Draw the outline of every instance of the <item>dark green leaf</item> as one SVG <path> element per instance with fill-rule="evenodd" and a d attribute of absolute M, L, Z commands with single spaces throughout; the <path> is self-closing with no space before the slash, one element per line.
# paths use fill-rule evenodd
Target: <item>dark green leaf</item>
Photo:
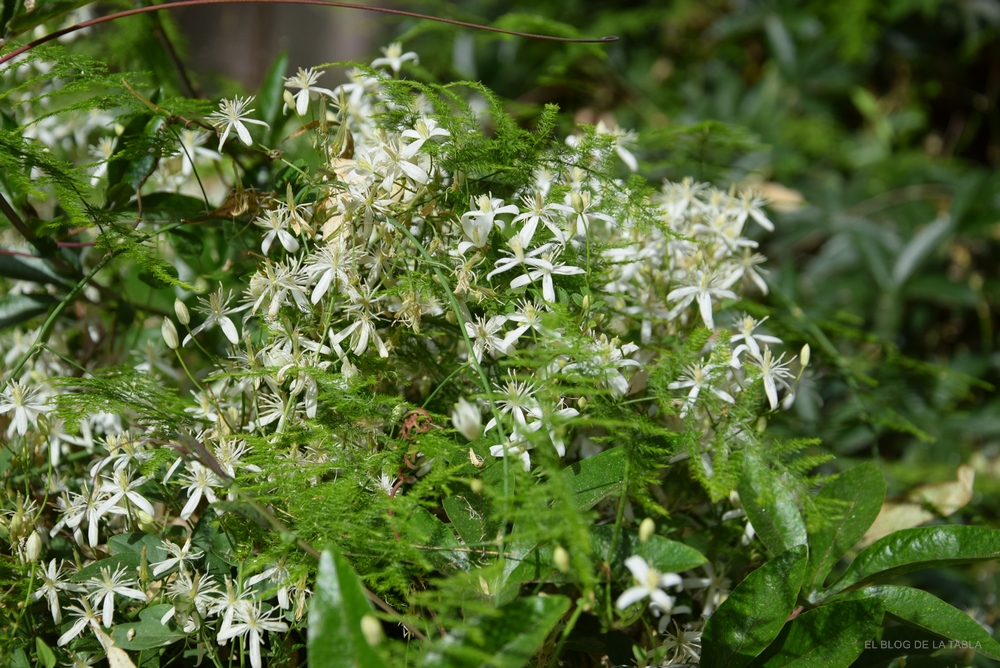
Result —
<path fill-rule="evenodd" d="M 443 505 L 448 517 L 458 534 L 466 545 L 472 546 L 493 540 L 498 532 L 500 523 L 494 516 L 492 506 L 486 498 L 473 492 L 469 489 L 465 489 L 462 493 L 445 499 Z"/>
<path fill-rule="evenodd" d="M 1000 531 L 979 527 L 953 525 L 916 528 L 896 532 L 877 541 L 859 554 L 844 574 L 825 594 L 830 595 L 901 574 L 922 569 L 996 559 L 1000 554 Z"/>
<path fill-rule="evenodd" d="M 22 323 L 46 312 L 51 304 L 55 303 L 55 299 L 49 295 L 35 294 L 9 294 L 0 297 L 0 329 Z"/>
<path fill-rule="evenodd" d="M 799 545 L 779 555 L 750 574 L 718 608 L 706 624 L 702 639 L 703 650 L 701 664 L 705 668 L 740 668 L 746 665 L 775 639 L 795 606 L 807 562 L 807 550 L 805 545 Z"/>
<path fill-rule="evenodd" d="M 817 608 L 803 614 L 787 624 L 778 637 L 751 665 L 755 668 L 845 668 L 851 665 L 864 650 L 865 642 L 873 638 L 882 622 L 884 608 L 882 602 L 877 600 L 839 602 Z"/>
<path fill-rule="evenodd" d="M 620 493 L 627 457 L 623 447 L 613 447 L 587 459 L 577 462 L 561 471 L 560 475 L 567 477 L 571 489 L 575 492 L 578 507 L 584 510 L 589 509 L 610 495 Z"/>
<path fill-rule="evenodd" d="M 344 558 L 332 550 L 328 549 L 323 552 L 320 560 L 315 590 L 309 610 L 308 651 L 310 665 L 316 668 L 340 668 L 344 667 L 373 668 L 386 665 L 382 658 L 366 640 L 361 626 L 363 617 L 372 614 L 372 609 L 360 581 Z"/>
<path fill-rule="evenodd" d="M 96 578 L 100 579 L 102 576 L 101 570 L 106 569 L 112 574 L 119 569 L 123 569 L 130 575 L 135 575 L 140 564 L 141 559 L 139 553 L 129 551 L 123 553 L 102 559 L 87 566 L 80 570 L 72 576 L 71 580 L 75 582 L 84 582 L 92 578 Z"/>
<path fill-rule="evenodd" d="M 806 544 L 807 534 L 805 525 L 792 493 L 782 480 L 756 455 L 748 454 L 745 461 L 743 477 L 739 485 L 740 500 L 757 534 L 772 555 L 781 554 L 794 546 Z"/>
<path fill-rule="evenodd" d="M 188 258 L 199 258 L 204 250 L 204 240 L 200 235 L 190 231 L 181 229 L 174 229 L 169 232 L 168 236 L 175 250 L 181 255 Z"/>
<path fill-rule="evenodd" d="M 13 17 L 5 27 L 4 38 L 8 39 L 28 31 L 44 23 L 64 15 L 93 1 L 91 0 L 53 0 L 55 1 L 38 3 L 35 10 Z M 7 15 L 7 3 L 4 2 L 4 15 Z"/>
<path fill-rule="evenodd" d="M 621 575 L 627 572 L 623 561 L 634 554 L 644 558 L 647 563 L 661 572 L 673 572 L 677 573 L 695 568 L 707 562 L 706 558 L 697 550 L 682 543 L 654 534 L 646 543 L 639 541 L 637 533 L 629 529 L 623 529 L 620 534 L 610 561 L 613 575 Z M 595 554 L 602 560 L 607 556 L 614 527 L 609 524 L 591 527 L 591 544 Z"/>
<path fill-rule="evenodd" d="M 469 570 L 469 560 L 466 552 L 461 551 L 462 545 L 455 536 L 450 526 L 446 524 L 422 507 L 416 506 L 408 517 L 400 517 L 401 521 L 396 524 L 398 530 L 408 543 L 424 546 L 428 548 L 454 548 L 454 551 L 447 549 L 429 549 L 428 554 L 431 561 L 439 568 L 459 568 L 463 570 Z"/>
<path fill-rule="evenodd" d="M 8 255 L 0 255 L 0 276 L 8 278 L 30 281 L 41 284 L 65 285 L 63 280 L 51 267 L 48 262 L 40 258 Z"/>
<path fill-rule="evenodd" d="M 977 622 L 967 614 L 925 591 L 908 587 L 883 585 L 866 588 L 850 594 L 846 598 L 860 600 L 875 599 L 884 603 L 886 613 L 908 624 L 951 640 L 967 644 L 985 656 L 994 659 L 1000 660 L 1000 644 Z"/>
<path fill-rule="evenodd" d="M 173 193 L 155 193 L 143 196 L 142 202 L 145 221 L 168 222 L 179 222 L 183 220 L 190 220 L 202 217 L 207 213 L 204 202 L 200 199 L 185 195 Z"/>
<path fill-rule="evenodd" d="M 469 619 L 469 626 L 489 630 L 480 636 L 480 643 L 473 639 L 477 636 L 460 629 L 454 630 L 425 653 L 420 665 L 429 668 L 459 668 L 488 665 L 492 668 L 520 668 L 526 665 L 538 651 L 551 631 L 569 608 L 569 599 L 561 596 L 522 597 L 503 607 L 493 616 Z"/>
<path fill-rule="evenodd" d="M 122 649 L 132 651 L 141 651 L 164 646 L 182 639 L 186 635 L 172 624 L 162 624 L 161 620 L 174 606 L 170 604 L 160 604 L 145 608 L 139 613 L 140 621 L 131 623 L 117 623 L 111 633 L 116 646 Z M 134 632 L 130 641 L 129 633 Z"/>
<path fill-rule="evenodd" d="M 275 138 L 279 137 L 280 126 L 284 120 L 284 114 L 282 114 L 284 86 L 284 81 L 287 75 L 287 71 L 289 58 L 287 52 L 281 52 L 275 59 L 266 73 L 259 90 L 257 102 L 259 115 L 270 127 L 267 137 L 267 145 L 273 147 L 276 143 Z"/>
<path fill-rule="evenodd" d="M 885 478 L 874 463 L 867 463 L 851 469 L 841 474 L 821 491 L 816 500 L 817 505 L 822 511 L 821 526 L 809 534 L 810 557 L 803 586 L 804 591 L 811 592 L 822 587 L 824 579 L 837 562 L 864 534 L 878 516 L 885 494 Z"/>
<path fill-rule="evenodd" d="M 35 637 L 36 650 L 39 662 L 47 668 L 53 668 L 56 664 L 56 657 L 53 651 L 40 636 Z"/>
<path fill-rule="evenodd" d="M 31 664 L 28 659 L 26 652 L 23 648 L 17 648 L 13 653 L 10 660 L 10 664 L 12 668 L 31 668 Z"/>
<path fill-rule="evenodd" d="M 112 556 L 116 556 L 130 553 L 141 557 L 142 549 L 146 548 L 148 563 L 161 561 L 169 557 L 160 538 L 155 535 L 136 532 L 137 533 L 119 534 L 111 536 L 108 540 L 108 546 Z"/>
<path fill-rule="evenodd" d="M 134 192 L 136 185 L 131 178 L 125 178 L 131 176 L 131 160 L 123 157 L 130 148 L 129 142 L 135 138 L 140 137 L 144 134 L 147 125 L 152 118 L 153 114 L 138 114 L 127 123 L 122 133 L 117 140 L 115 149 L 108 164 L 107 175 L 107 194 L 106 198 L 110 204 L 113 188 L 120 183 L 130 183 Z"/>

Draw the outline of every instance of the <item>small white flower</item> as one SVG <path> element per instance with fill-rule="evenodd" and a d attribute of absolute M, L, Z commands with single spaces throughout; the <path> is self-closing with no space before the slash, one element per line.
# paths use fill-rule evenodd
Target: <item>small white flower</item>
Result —
<path fill-rule="evenodd" d="M 146 594 L 131 586 L 136 583 L 133 578 L 129 577 L 125 567 L 121 567 L 112 573 L 109 568 L 100 568 L 101 576 L 93 578 L 87 581 L 86 585 L 96 590 L 90 594 L 91 600 L 96 609 L 101 607 L 103 601 L 103 623 L 106 628 L 112 627 L 114 608 L 114 595 L 116 594 L 137 600 L 146 601 Z"/>
<path fill-rule="evenodd" d="M 272 619 L 272 614 L 280 610 L 274 607 L 266 613 L 262 613 L 260 603 L 251 605 L 239 606 L 235 609 L 235 623 L 225 629 L 220 631 L 217 637 L 220 643 L 238 636 L 242 636 L 244 645 L 249 644 L 250 657 L 252 668 L 262 668 L 260 647 L 264 642 L 264 631 L 283 632 L 288 631 L 288 625 L 284 622 Z"/>
<path fill-rule="evenodd" d="M 418 55 L 414 52 L 409 52 L 403 53 L 401 42 L 395 42 L 386 47 L 382 47 L 381 50 L 385 57 L 378 58 L 372 61 L 372 68 L 387 65 L 393 70 L 394 75 L 398 75 L 403 63 L 407 61 L 413 61 L 416 65 L 419 61 Z"/>
<path fill-rule="evenodd" d="M 201 298 L 202 305 L 197 308 L 206 315 L 205 321 L 189 333 L 182 344 L 187 345 L 195 335 L 217 324 L 221 327 L 227 339 L 234 345 L 239 341 L 238 333 L 235 325 L 229 316 L 247 309 L 250 305 L 232 308 L 228 305 L 232 298 L 231 294 L 225 295 L 221 286 L 209 295 L 207 300 Z"/>
<path fill-rule="evenodd" d="M 335 99 L 335 94 L 329 89 L 318 87 L 314 85 L 324 72 L 315 70 L 314 68 L 304 69 L 300 67 L 296 75 L 285 79 L 285 87 L 301 89 L 294 96 L 296 113 L 301 116 L 306 115 L 310 99 L 323 94 Z M 286 106 L 283 111 L 288 111 Z"/>
<path fill-rule="evenodd" d="M 470 441 L 476 440 L 480 436 L 482 428 L 482 420 L 480 411 L 475 405 L 467 401 L 464 397 L 460 397 L 452 413 L 452 421 L 453 425 L 464 437 Z"/>
<path fill-rule="evenodd" d="M 622 611 L 631 605 L 648 597 L 650 601 L 650 606 L 654 613 L 674 611 L 674 598 L 667 595 L 663 590 L 670 587 L 682 586 L 682 579 L 677 573 L 662 573 L 648 565 L 641 556 L 635 555 L 626 559 L 625 564 L 632 574 L 636 584 L 621 594 L 616 602 L 616 606 Z"/>
<path fill-rule="evenodd" d="M 244 99 L 237 96 L 232 100 L 224 99 L 220 100 L 220 109 L 210 115 L 209 119 L 214 127 L 221 133 L 219 147 L 220 153 L 231 130 L 235 129 L 241 141 L 248 146 L 252 145 L 253 141 L 248 129 L 244 124 L 247 123 L 269 127 L 266 122 L 245 117 L 255 110 L 245 108 L 253 101 L 254 95 Z"/>
<path fill-rule="evenodd" d="M 36 423 L 38 416 L 48 408 L 47 402 L 40 399 L 38 389 L 34 387 L 30 387 L 16 380 L 11 379 L 0 398 L 0 414 L 14 413 L 7 431 L 8 438 L 12 437 L 15 432 L 23 436 L 27 431 L 29 423 Z"/>

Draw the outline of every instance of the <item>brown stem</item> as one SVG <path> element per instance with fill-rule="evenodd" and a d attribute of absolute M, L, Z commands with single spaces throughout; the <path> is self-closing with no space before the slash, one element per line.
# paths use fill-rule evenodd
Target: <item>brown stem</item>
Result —
<path fill-rule="evenodd" d="M 53 32 L 18 48 L 0 58 L 0 65 L 19 55 L 40 45 L 81 29 L 122 18 L 177 7 L 242 3 L 271 3 L 294 4 L 335 7 L 368 11 L 433 21 L 468 28 L 528 38 L 562 42 L 581 43 L 596 43 L 618 41 L 618 36 L 607 36 L 599 38 L 568 38 L 515 31 L 401 10 L 325 0 L 178 0 L 167 4 L 131 9 L 82 22 Z"/>

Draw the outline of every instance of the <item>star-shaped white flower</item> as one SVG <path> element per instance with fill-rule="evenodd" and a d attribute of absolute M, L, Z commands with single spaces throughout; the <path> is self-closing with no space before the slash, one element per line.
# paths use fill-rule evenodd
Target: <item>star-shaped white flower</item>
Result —
<path fill-rule="evenodd" d="M 210 115 L 209 119 L 220 134 L 219 152 L 221 150 L 230 133 L 234 128 L 241 141 L 249 147 L 254 142 L 245 124 L 247 123 L 269 127 L 266 122 L 246 117 L 255 110 L 246 108 L 253 101 L 254 95 L 243 99 L 238 96 L 231 100 L 225 99 L 220 100 L 220 109 Z"/>

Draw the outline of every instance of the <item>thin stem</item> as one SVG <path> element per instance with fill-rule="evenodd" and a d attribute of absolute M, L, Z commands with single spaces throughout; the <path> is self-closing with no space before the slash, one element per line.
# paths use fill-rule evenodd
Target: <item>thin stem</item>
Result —
<path fill-rule="evenodd" d="M 528 38 L 561 42 L 584 43 L 597 43 L 617 41 L 618 36 L 607 36 L 595 39 L 587 38 L 568 38 L 514 31 L 396 9 L 322 0 L 180 0 L 166 4 L 130 9 L 89 20 L 53 32 L 16 49 L 0 58 L 0 65 L 40 45 L 85 28 L 126 17 L 173 8 L 205 5 L 254 3 L 265 4 L 295 4 L 334 7 L 368 11 L 433 21 L 462 27 Z"/>

